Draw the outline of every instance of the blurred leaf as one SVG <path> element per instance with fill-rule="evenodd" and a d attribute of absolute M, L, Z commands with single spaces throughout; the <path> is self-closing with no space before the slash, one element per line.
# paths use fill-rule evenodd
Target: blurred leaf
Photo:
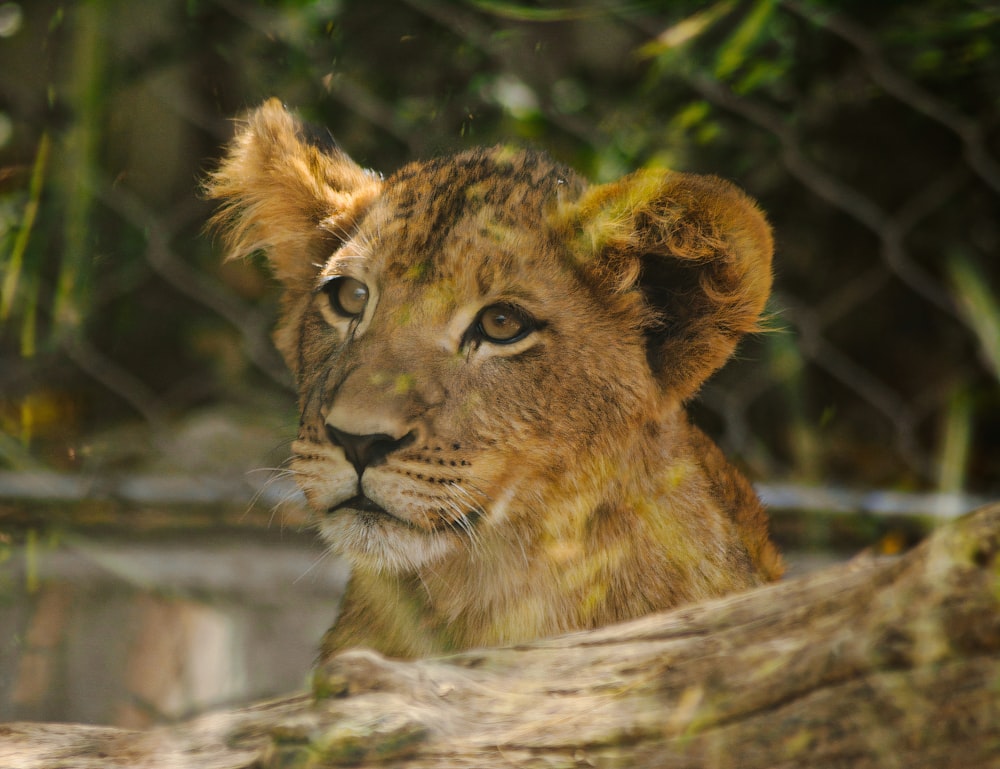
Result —
<path fill-rule="evenodd" d="M 757 90 L 778 80 L 783 76 L 786 70 L 786 66 L 772 61 L 757 60 L 749 63 L 746 74 L 734 85 L 733 90 L 740 94 L 747 94 Z"/>
<path fill-rule="evenodd" d="M 731 11 L 735 4 L 734 0 L 722 0 L 705 9 L 685 18 L 669 27 L 662 32 L 652 41 L 640 47 L 638 51 L 639 58 L 644 59 L 659 57 L 665 54 L 671 53 L 695 40 Z"/>
<path fill-rule="evenodd" d="M 562 22 L 588 18 L 607 12 L 599 5 L 589 7 L 543 8 L 528 6 L 502 0 L 467 0 L 468 4 L 481 11 L 498 17 L 516 21 L 541 22 Z"/>
<path fill-rule="evenodd" d="M 763 36 L 768 24 L 774 16 L 775 0 L 759 0 L 719 50 L 716 57 L 715 76 L 723 80 L 728 78 L 744 65 L 753 49 Z"/>
<path fill-rule="evenodd" d="M 691 129 L 704 121 L 711 112 L 711 108 L 708 102 L 700 100 L 691 103 L 687 105 L 674 116 L 673 120 L 680 128 L 687 129 Z"/>

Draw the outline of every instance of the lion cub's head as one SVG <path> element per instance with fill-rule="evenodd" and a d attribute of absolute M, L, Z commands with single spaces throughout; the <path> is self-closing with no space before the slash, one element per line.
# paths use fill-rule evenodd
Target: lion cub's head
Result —
<path fill-rule="evenodd" d="M 499 147 L 408 165 L 386 179 L 358 167 L 338 147 L 313 143 L 302 126 L 274 100 L 252 114 L 209 184 L 210 194 L 225 203 L 219 217 L 234 256 L 264 249 L 286 292 L 276 341 L 297 380 L 302 416 L 293 469 L 331 544 L 362 568 L 403 573 L 461 554 L 480 554 L 503 543 L 521 548 L 543 528 L 550 534 L 651 477 L 670 443 L 652 454 L 641 447 L 662 437 L 681 405 L 731 354 L 739 336 L 754 327 L 770 288 L 771 235 L 762 215 L 742 193 L 721 179 L 647 170 L 608 185 L 593 186 L 542 154 Z"/>

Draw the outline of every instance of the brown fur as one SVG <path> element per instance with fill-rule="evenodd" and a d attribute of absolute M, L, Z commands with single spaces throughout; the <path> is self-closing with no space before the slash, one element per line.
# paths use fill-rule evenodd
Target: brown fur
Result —
<path fill-rule="evenodd" d="M 207 189 L 224 204 L 218 217 L 233 256 L 264 249 L 286 292 L 276 341 L 298 381 L 302 419 L 292 467 L 332 548 L 352 561 L 355 570 L 338 621 L 324 639 L 323 656 L 357 644 L 405 657 L 518 641 L 612 622 L 764 583 L 781 575 L 780 557 L 768 538 L 766 516 L 749 485 L 684 414 L 683 404 L 729 356 L 741 335 L 754 329 L 770 288 L 771 234 L 755 204 L 725 180 L 660 170 L 638 172 L 610 185 L 593 186 L 541 154 L 497 147 L 406 166 L 385 180 L 362 170 L 337 148 L 311 145 L 303 127 L 273 100 L 249 116 Z M 484 307 L 517 307 L 536 321 L 524 337 L 503 345 L 482 336 L 476 321 Z M 347 277 L 361 282 L 370 292 L 361 316 L 345 315 L 330 298 Z M 346 435 L 378 436 L 380 450 L 366 466 L 349 460 Z M 372 501 L 338 506 L 361 493 Z"/>

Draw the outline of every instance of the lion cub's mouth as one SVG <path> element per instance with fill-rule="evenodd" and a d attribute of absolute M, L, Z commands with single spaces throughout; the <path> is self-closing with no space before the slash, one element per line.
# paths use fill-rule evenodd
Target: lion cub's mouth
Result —
<path fill-rule="evenodd" d="M 328 509 L 327 514 L 332 515 L 345 511 L 351 511 L 357 513 L 363 522 L 372 523 L 385 518 L 412 528 L 412 524 L 394 515 L 363 494 L 358 494 Z"/>

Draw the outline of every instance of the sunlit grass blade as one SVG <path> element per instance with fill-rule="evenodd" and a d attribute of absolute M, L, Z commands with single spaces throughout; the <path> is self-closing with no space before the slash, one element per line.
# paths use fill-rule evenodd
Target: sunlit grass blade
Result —
<path fill-rule="evenodd" d="M 983 361 L 990 369 L 993 375 L 1000 381 L 1000 303 L 990 289 L 985 278 L 969 260 L 959 254 L 950 259 L 949 268 L 954 294 L 966 320 L 975 334 L 979 343 Z"/>
<path fill-rule="evenodd" d="M 944 492 L 958 492 L 964 489 L 972 442 L 974 412 L 972 399 L 965 390 L 958 390 L 951 398 L 944 416 L 943 433 L 938 458 L 938 490 Z"/>
<path fill-rule="evenodd" d="M 51 139 L 47 133 L 43 133 L 40 139 L 33 166 L 29 187 L 29 195 L 24 210 L 20 226 L 13 244 L 10 256 L 5 266 L 2 288 L 0 288 L 0 321 L 6 321 L 11 314 L 23 272 L 24 257 L 37 216 L 39 209 L 51 147 Z"/>

